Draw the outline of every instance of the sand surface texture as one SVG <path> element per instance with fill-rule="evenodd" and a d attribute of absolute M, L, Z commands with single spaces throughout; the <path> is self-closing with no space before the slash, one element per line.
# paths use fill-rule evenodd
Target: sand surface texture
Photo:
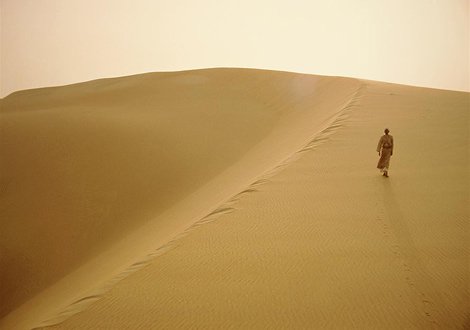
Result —
<path fill-rule="evenodd" d="M 282 72 L 235 69 L 214 69 L 140 75 L 16 93 L 1 100 L 0 145 L 0 308 L 0 329 L 24 329 L 50 327 L 59 329 L 258 328 L 458 329 L 470 326 L 469 263 L 469 93 L 434 90 L 344 78 L 323 77 Z M 382 177 L 376 168 L 376 145 L 385 127 L 389 127 L 396 143 L 389 178 Z"/>

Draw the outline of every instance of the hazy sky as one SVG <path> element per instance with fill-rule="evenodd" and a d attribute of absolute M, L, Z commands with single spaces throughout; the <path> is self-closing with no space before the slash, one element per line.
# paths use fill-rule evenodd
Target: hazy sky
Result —
<path fill-rule="evenodd" d="M 469 90 L 469 26 L 470 0 L 0 0 L 0 55 L 1 97 L 16 90 L 71 83 L 105 77 L 120 76 L 152 71 L 169 71 L 208 67 L 251 67 L 330 75 L 350 76 L 408 84 L 458 90 Z"/>

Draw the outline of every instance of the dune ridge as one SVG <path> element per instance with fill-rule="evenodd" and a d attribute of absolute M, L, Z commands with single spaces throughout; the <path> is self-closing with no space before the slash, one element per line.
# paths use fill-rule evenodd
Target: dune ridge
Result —
<path fill-rule="evenodd" d="M 156 104 L 148 101 L 152 92 L 169 84 L 173 92 L 167 101 L 163 95 L 163 101 L 171 105 L 176 95 L 196 86 L 209 86 L 191 97 L 189 101 L 204 99 L 204 94 L 209 104 L 215 100 L 221 100 L 224 96 L 210 94 L 215 86 L 207 81 L 211 79 L 222 79 L 223 84 L 235 80 L 235 94 L 240 98 L 242 105 L 253 96 L 255 101 L 266 100 L 261 108 L 274 113 L 281 119 L 279 123 L 274 122 L 269 126 L 271 130 L 261 144 L 250 135 L 249 142 L 254 144 L 242 158 L 225 170 L 196 191 L 195 196 L 188 196 L 174 206 L 159 214 L 152 211 L 153 223 L 136 230 L 131 227 L 120 226 L 121 235 L 110 242 L 109 237 L 114 237 L 113 228 L 108 228 L 108 241 L 105 236 L 99 238 L 100 242 L 89 239 L 76 248 L 82 248 L 85 243 L 95 248 L 86 261 L 82 258 L 72 258 L 69 265 L 48 250 L 41 252 L 41 248 L 34 252 L 39 254 L 34 257 L 39 260 L 47 258 L 59 261 L 58 275 L 50 270 L 45 279 L 38 278 L 17 269 L 15 264 L 1 268 L 20 277 L 10 284 L 8 280 L 8 273 L 2 272 L 3 281 L 2 296 L 7 295 L 4 290 L 17 294 L 26 291 L 28 295 L 23 295 L 23 305 L 2 320 L 1 324 L 10 324 L 20 317 L 24 323 L 31 320 L 24 315 L 33 315 L 33 319 L 40 314 L 49 315 L 57 313 L 57 306 L 72 305 L 74 310 L 77 305 L 84 305 L 98 297 L 121 277 L 147 262 L 141 260 L 145 254 L 155 249 L 186 228 L 197 219 L 201 218 L 211 205 L 219 204 L 238 191 L 254 177 L 271 166 L 273 162 L 279 162 L 305 142 L 309 135 L 325 126 L 341 113 L 342 109 L 360 85 L 356 80 L 344 78 L 323 77 L 252 70 L 198 70 L 187 72 L 142 75 L 124 78 L 110 79 L 75 85 L 49 89 L 25 91 L 14 94 L 2 101 L 2 134 L 3 150 L 8 150 L 8 144 L 12 143 L 13 123 L 23 128 L 22 137 L 30 139 L 34 128 L 28 125 L 28 119 L 39 128 L 49 128 L 37 118 L 43 115 L 52 120 L 57 120 L 59 124 L 65 120 L 76 120 L 89 133 L 89 127 L 94 125 L 86 117 L 91 115 L 114 120 L 109 127 L 100 126 L 97 128 L 106 132 L 121 124 L 114 119 L 124 115 L 129 108 L 128 104 L 123 105 L 118 102 L 131 103 L 142 112 L 136 115 L 137 119 L 148 119 L 145 110 L 162 102 L 158 97 Z M 6 198 L 1 199 L 3 216 L 14 218 L 25 217 L 19 210 L 10 204 L 15 192 L 7 191 Z M 74 207 L 102 208 L 110 205 L 109 189 L 102 189 L 106 193 L 99 195 L 95 205 L 81 201 Z M 1 236 L 2 248 L 2 264 L 9 261 L 4 256 L 12 258 L 8 236 Z M 67 231 L 57 233 L 56 229 L 49 227 L 43 234 L 69 235 Z M 58 165 L 54 163 L 54 157 L 61 159 L 60 153 L 52 153 L 50 165 L 55 169 Z M 10 164 L 2 161 L 3 174 L 13 170 Z M 85 142 L 89 139 L 87 135 L 75 129 L 76 138 L 84 138 Z M 191 109 L 201 110 L 201 105 L 189 106 L 187 100 L 181 105 Z M 77 150 L 77 145 L 68 145 L 87 157 L 91 150 Z M 8 303 L 13 304 L 2 308 L 16 308 L 14 294 Z M 256 87 L 239 85 L 241 82 L 246 83 L 254 79 Z M 93 288 L 88 296 L 82 293 L 90 291 L 90 282 L 100 283 Z M 15 228 L 12 222 L 3 224 L 8 229 L 12 232 Z M 240 103 L 234 102 L 232 95 L 228 95 L 230 104 L 238 107 Z M 1 182 L 7 183 L 14 180 L 4 175 Z M 31 196 L 37 197 L 41 192 L 37 190 L 29 192 Z M 336 98 L 332 100 L 326 99 L 322 96 L 335 94 Z M 26 173 L 21 167 L 15 169 L 17 175 Z M 18 150 L 10 150 L 10 154 L 18 158 Z M 151 105 L 137 102 L 138 98 L 143 98 Z M 312 126 L 304 128 L 305 120 L 309 120 Z M 66 180 L 74 179 L 73 173 L 69 172 Z M 227 184 L 227 177 L 235 177 L 231 184 Z M 56 219 L 50 223 L 56 226 L 62 222 Z M 59 317 L 64 317 L 70 313 L 66 309 Z M 276 142 L 278 150 L 273 153 L 272 146 Z M 292 134 L 293 127 L 299 127 L 297 134 Z M 46 148 L 44 153 L 36 157 L 48 157 Z M 254 91 L 253 95 L 245 95 L 250 88 Z M 30 155 L 24 163 L 35 160 Z M 247 163 L 254 169 L 245 171 Z M 46 271 L 40 267 L 35 270 L 39 273 Z M 31 250 L 18 251 L 31 255 Z M 46 298 L 51 296 L 55 297 L 53 303 Z M 89 232 L 86 222 L 82 230 Z M 54 141 L 48 141 L 49 136 L 45 136 L 46 141 L 54 145 Z M 39 182 L 39 188 L 44 188 L 45 183 Z M 111 178 L 107 178 L 104 183 L 109 185 Z M 166 222 L 158 223 L 162 218 L 167 218 Z M 151 259 L 155 255 L 151 253 L 146 257 Z M 35 288 L 32 284 L 38 284 L 43 287 Z M 181 212 L 180 208 L 187 208 L 187 212 Z M 26 142 L 34 145 L 35 141 L 29 140 Z M 21 281 L 23 275 L 29 282 Z M 72 290 L 69 283 L 76 283 Z M 305 111 L 310 107 L 316 111 Z M 255 138 L 259 128 L 255 127 Z M 38 239 L 36 244 L 41 244 L 42 240 Z M 162 84 L 158 84 L 159 80 L 165 80 Z M 79 182 L 85 178 L 78 176 Z M 179 116 L 188 115 L 188 109 L 185 113 Z M 124 88 L 128 93 L 121 93 Z M 147 215 L 144 222 L 149 222 Z M 130 94 L 126 99 L 123 95 Z M 107 113 L 111 108 L 114 112 Z M 71 234 L 77 234 L 71 229 Z M 38 289 L 43 290 L 38 295 Z M 146 95 L 143 90 L 148 89 Z M 16 203 L 22 200 L 17 198 Z M 287 105 L 282 107 L 283 102 Z M 61 137 L 58 135 L 51 138 Z M 25 200 L 24 194 L 21 198 Z M 69 199 L 64 201 L 70 203 Z M 112 99 L 116 96 L 117 100 Z"/>
<path fill-rule="evenodd" d="M 93 292 L 73 302 L 51 318 L 41 322 L 38 326 L 32 329 L 39 329 L 59 324 L 70 317 L 84 310 L 91 304 L 98 300 L 115 285 L 120 281 L 135 272 L 147 266 L 157 257 L 173 248 L 178 241 L 189 234 L 198 227 L 216 220 L 223 215 L 228 214 L 236 210 L 234 207 L 244 195 L 257 192 L 263 184 L 269 183 L 269 178 L 279 172 L 300 156 L 304 152 L 308 151 L 325 142 L 331 134 L 341 127 L 341 123 L 346 119 L 358 100 L 363 86 L 361 85 L 353 95 L 348 103 L 336 113 L 329 123 L 325 123 L 326 127 L 309 139 L 307 143 L 302 147 L 294 152 L 282 161 L 255 178 L 255 181 L 250 184 L 241 191 L 232 196 L 200 219 L 196 221 L 166 243 L 147 255 L 142 259 L 134 263 L 101 286 L 94 289 Z"/>

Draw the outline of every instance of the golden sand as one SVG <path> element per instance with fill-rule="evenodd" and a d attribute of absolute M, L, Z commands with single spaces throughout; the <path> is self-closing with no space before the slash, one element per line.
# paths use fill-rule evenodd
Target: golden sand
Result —
<path fill-rule="evenodd" d="M 14 93 L 1 101 L 0 121 L 0 227 L 0 329 L 27 329 L 48 326 L 62 329 L 203 328 L 389 328 L 459 328 L 470 326 L 469 275 L 469 93 L 426 89 L 345 78 L 313 76 L 283 72 L 237 69 L 213 69 L 149 74 Z M 375 167 L 378 157 L 375 148 L 384 127 L 389 127 L 396 141 L 388 179 L 381 176 Z"/>

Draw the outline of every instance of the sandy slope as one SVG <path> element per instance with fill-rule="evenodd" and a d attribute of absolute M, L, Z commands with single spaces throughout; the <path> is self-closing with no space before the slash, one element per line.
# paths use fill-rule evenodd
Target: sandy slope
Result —
<path fill-rule="evenodd" d="M 76 100 L 52 109 L 52 95 L 34 102 L 20 94 L 2 102 L 2 138 L 2 146 L 13 160 L 2 162 L 2 182 L 15 182 L 2 191 L 2 235 L 2 277 L 9 279 L 1 294 L 15 293 L 18 301 L 4 305 L 5 310 L 26 302 L 2 320 L 3 328 L 27 328 L 51 325 L 63 329 L 170 328 L 392 328 L 459 328 L 470 326 L 468 221 L 469 217 L 469 94 L 370 82 L 250 70 L 212 70 L 181 73 L 139 76 L 99 82 L 61 88 L 61 103 L 70 99 L 69 93 L 76 93 Z M 376 143 L 386 125 L 397 141 L 389 179 L 381 177 L 376 169 Z M 70 142 L 66 146 L 75 165 L 55 183 L 52 179 L 64 165 L 56 161 L 62 153 L 50 147 L 59 125 L 63 135 L 89 141 L 83 150 Z M 122 110 L 110 100 L 131 94 L 132 87 L 140 100 L 152 98 L 156 90 L 166 89 L 147 109 L 130 96 Z M 96 191 L 96 198 L 83 203 L 84 190 L 58 190 L 67 182 Z M 29 153 L 45 144 L 36 154 L 19 153 L 13 141 L 20 136 L 30 144 Z M 45 170 L 27 174 L 33 161 L 58 169 L 48 176 Z M 42 119 L 41 109 L 12 108 L 21 102 L 44 106 L 51 115 Z M 211 125 L 191 113 L 203 111 L 212 104 Z M 182 111 L 167 119 L 168 111 L 151 110 L 168 95 L 164 108 Z M 16 205 L 29 195 L 41 200 L 24 209 Z M 32 139 L 51 119 L 58 122 L 41 138 Z M 34 276 L 18 267 L 18 256 L 27 259 Z M 68 208 L 66 222 L 57 211 L 57 198 Z M 141 135 L 159 143 L 149 143 L 136 155 L 134 146 L 143 144 Z M 101 87 L 102 99 L 82 96 Z M 62 194 L 36 197 L 47 187 Z M 189 157 L 193 166 L 171 172 Z M 189 88 L 198 90 L 187 100 L 180 95 Z M 35 159 L 46 152 L 52 153 L 45 164 Z M 120 199 L 103 199 L 109 191 L 116 191 Z M 90 109 L 94 120 L 86 121 L 85 109 Z M 164 119 L 169 120 L 160 126 L 161 134 L 152 129 Z M 33 179 L 38 180 L 37 187 L 25 188 Z M 171 136 L 179 124 L 185 131 Z M 91 213 L 109 207 L 106 215 Z M 91 214 L 79 214 L 86 204 Z M 150 179 L 143 184 L 135 173 Z M 99 131 L 104 135 L 101 140 L 92 139 Z M 96 131 L 87 132 L 96 121 Z M 175 153 L 167 155 L 162 145 Z M 125 162 L 128 157 L 140 162 Z M 36 238 L 50 234 L 51 239 Z M 39 290 L 55 283 L 39 294 Z"/>
<path fill-rule="evenodd" d="M 3 320 L 3 324 L 20 319 L 28 328 L 36 318 L 52 317 L 59 310 L 77 300 L 90 290 L 95 294 L 108 286 L 118 277 L 139 265 L 145 257 L 209 213 L 218 205 L 250 184 L 257 176 L 283 160 L 336 118 L 358 90 L 360 83 L 353 79 L 321 77 L 268 71 L 218 69 L 141 75 L 122 78 L 101 80 L 77 85 L 20 92 L 8 97 L 1 102 L 1 174 L 2 192 L 0 201 L 1 227 L 0 237 L 1 315 L 16 310 Z"/>

